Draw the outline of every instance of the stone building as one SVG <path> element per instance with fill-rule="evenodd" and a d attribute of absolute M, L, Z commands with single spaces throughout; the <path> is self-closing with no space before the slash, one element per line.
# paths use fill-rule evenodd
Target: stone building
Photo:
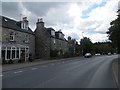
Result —
<path fill-rule="evenodd" d="M 29 27 L 29 20 L 28 22 L 27 17 L 24 17 L 23 20 L 19 21 L 17 21 L 10 19 L 6 17 L 0 16 L 0 22 L 1 20 L 0 25 L 0 58 L 3 60 L 20 60 L 22 57 L 22 60 L 23 62 L 28 60 L 29 56 L 30 53 L 32 58 L 33 57 L 35 56 L 35 36 L 33 32 Z"/>
<path fill-rule="evenodd" d="M 16 21 L 3 16 L 0 16 L 0 51 L 0 59 L 5 60 L 14 60 L 18 61 L 19 60 L 26 61 L 30 58 L 28 57 L 34 58 L 38 58 L 36 59 L 42 58 L 46 59 L 51 58 L 51 52 L 56 50 L 58 55 L 63 55 L 67 52 L 75 53 L 75 47 L 74 40 L 71 40 L 70 36 L 67 41 L 64 37 L 65 36 L 62 32 L 61 30 L 57 31 L 56 31 L 52 28 L 46 28 L 44 25 L 43 19 L 42 18 L 37 20 L 36 24 L 36 28 L 34 32 L 29 28 L 29 22 L 27 19 L 27 17 L 25 17 L 20 21 Z"/>
<path fill-rule="evenodd" d="M 50 58 L 50 54 L 51 50 L 55 50 L 59 51 L 59 54 L 61 50 L 64 55 L 65 51 L 66 53 L 68 49 L 68 44 L 64 37 L 64 34 L 60 31 L 56 31 L 52 28 L 46 28 L 44 25 L 44 23 L 42 19 L 38 19 L 37 24 L 36 22 L 35 37 L 35 47 L 36 57 L 39 58 Z"/>
<path fill-rule="evenodd" d="M 52 28 L 47 28 L 48 33 L 49 31 L 50 37 L 50 50 L 55 51 L 53 50 L 57 50 L 59 54 L 63 54 L 67 52 L 68 52 L 68 41 L 64 38 L 64 34 L 60 31 L 62 30 L 56 31 Z"/>
<path fill-rule="evenodd" d="M 37 24 L 36 22 L 35 36 L 35 48 L 36 58 L 50 58 L 50 36 L 45 27 L 44 28 L 44 23 L 42 19 L 38 19 Z"/>

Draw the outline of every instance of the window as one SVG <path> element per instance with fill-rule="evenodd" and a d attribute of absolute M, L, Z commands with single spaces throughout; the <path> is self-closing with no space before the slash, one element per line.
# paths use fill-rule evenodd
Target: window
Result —
<path fill-rule="evenodd" d="M 59 38 L 61 38 L 61 33 L 59 33 Z"/>
<path fill-rule="evenodd" d="M 16 51 L 16 58 L 19 58 L 19 48 L 17 48 Z"/>
<path fill-rule="evenodd" d="M 54 46 L 56 42 L 54 38 Z"/>
<path fill-rule="evenodd" d="M 25 23 L 22 23 L 21 26 L 22 29 L 25 29 Z"/>
<path fill-rule="evenodd" d="M 54 36 L 55 36 L 55 31 L 52 31 L 51 29 L 51 35 Z"/>
<path fill-rule="evenodd" d="M 29 58 L 29 48 L 26 48 L 26 58 Z"/>
<path fill-rule="evenodd" d="M 24 29 L 28 30 L 28 24 L 26 22 L 22 22 L 21 24 L 21 28 Z"/>
<path fill-rule="evenodd" d="M 15 57 L 15 47 L 13 47 L 12 50 L 12 59 L 16 58 Z"/>
<path fill-rule="evenodd" d="M 16 32 L 11 32 L 10 35 L 10 41 L 14 41 L 15 33 Z"/>
<path fill-rule="evenodd" d="M 11 53 L 11 48 L 9 47 L 7 47 L 7 59 L 10 59 Z"/>
<path fill-rule="evenodd" d="M 6 47 L 2 47 L 2 59 L 5 60 L 5 53 Z"/>
<path fill-rule="evenodd" d="M 25 43 L 28 43 L 29 41 L 29 35 L 25 35 Z"/>

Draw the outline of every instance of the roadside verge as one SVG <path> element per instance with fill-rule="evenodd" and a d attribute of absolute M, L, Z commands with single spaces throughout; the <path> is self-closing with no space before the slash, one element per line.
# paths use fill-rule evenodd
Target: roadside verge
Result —
<path fill-rule="evenodd" d="M 120 58 L 116 58 L 118 59 L 113 60 L 112 66 L 114 78 L 118 88 L 119 88 L 119 90 L 120 90 L 120 76 L 119 77 L 120 73 L 120 70 L 119 72 L 120 68 Z"/>
<path fill-rule="evenodd" d="M 36 60 L 32 62 L 19 63 L 13 64 L 8 64 L 2 65 L 2 72 L 6 72 L 7 71 L 20 69 L 33 66 L 45 64 L 56 62 L 62 61 L 75 59 L 76 58 L 81 58 L 79 57 L 74 57 L 70 58 L 58 59 L 49 60 L 45 60 L 39 59 L 41 60 Z"/>

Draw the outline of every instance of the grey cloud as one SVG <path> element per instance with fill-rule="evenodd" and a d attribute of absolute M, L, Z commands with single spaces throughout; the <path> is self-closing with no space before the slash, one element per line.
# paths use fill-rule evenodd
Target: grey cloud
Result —
<path fill-rule="evenodd" d="M 71 33 L 71 35 L 70 36 L 74 39 L 79 40 L 80 39 L 77 33 Z"/>
<path fill-rule="evenodd" d="M 25 8 L 29 11 L 37 15 L 38 16 L 45 16 L 48 11 L 52 8 L 56 8 L 59 7 L 59 6 L 64 4 L 65 3 L 51 2 L 24 2 L 22 3 Z"/>
<path fill-rule="evenodd" d="M 21 10 L 20 9 L 19 2 L 2 2 L 2 15 L 4 15 L 10 17 L 17 18 L 18 16 L 19 15 L 20 15 Z"/>

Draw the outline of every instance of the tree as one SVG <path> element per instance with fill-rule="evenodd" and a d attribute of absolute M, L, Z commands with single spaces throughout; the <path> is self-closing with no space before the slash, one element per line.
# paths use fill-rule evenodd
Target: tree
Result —
<path fill-rule="evenodd" d="M 118 49 L 118 53 L 120 53 L 120 15 L 118 15 L 117 19 L 111 22 L 110 25 L 111 25 L 108 32 L 107 33 L 109 38 L 112 42 L 117 48 Z"/>
<path fill-rule="evenodd" d="M 83 39 L 82 38 L 80 42 L 82 47 L 83 53 L 83 55 L 88 52 L 92 52 L 92 46 L 93 44 L 89 38 L 85 37 Z"/>

